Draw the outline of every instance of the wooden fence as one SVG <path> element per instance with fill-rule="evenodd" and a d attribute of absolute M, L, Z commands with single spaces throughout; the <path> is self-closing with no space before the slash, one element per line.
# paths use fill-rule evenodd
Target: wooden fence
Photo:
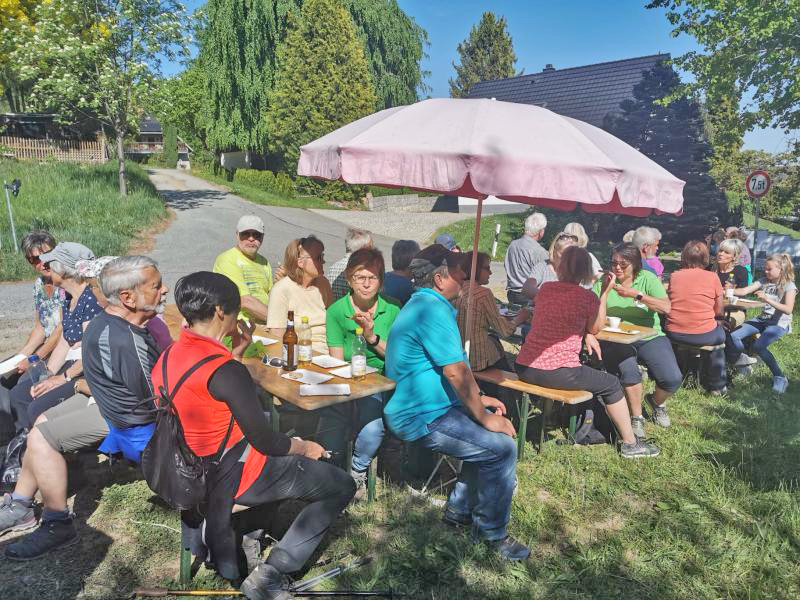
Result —
<path fill-rule="evenodd" d="M 0 153 L 9 153 L 19 159 L 43 160 L 48 159 L 68 162 L 105 163 L 108 159 L 106 155 L 104 143 L 99 140 L 93 141 L 34 139 L 0 135 Z"/>

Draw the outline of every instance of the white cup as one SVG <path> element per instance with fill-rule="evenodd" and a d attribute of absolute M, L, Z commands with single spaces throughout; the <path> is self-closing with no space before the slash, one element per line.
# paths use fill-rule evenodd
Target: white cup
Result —
<path fill-rule="evenodd" d="M 620 317 L 614 317 L 611 316 L 607 317 L 609 327 L 613 329 L 620 329 L 621 319 Z"/>
<path fill-rule="evenodd" d="M 727 300 L 731 301 L 735 298 L 734 289 L 732 288 L 726 288 L 725 291 L 725 296 Z"/>

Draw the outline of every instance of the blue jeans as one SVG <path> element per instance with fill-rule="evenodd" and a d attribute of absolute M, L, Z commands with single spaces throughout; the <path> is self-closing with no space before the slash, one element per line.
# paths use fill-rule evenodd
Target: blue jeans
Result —
<path fill-rule="evenodd" d="M 783 377 L 784 375 L 771 351 L 767 347 L 785 335 L 788 331 L 782 327 L 775 325 L 770 325 L 760 320 L 748 320 L 730 334 L 730 339 L 728 360 L 732 362 L 736 361 L 744 350 L 744 340 L 758 333 L 762 336 L 753 344 L 752 348 L 769 368 L 774 377 Z"/>
<path fill-rule="evenodd" d="M 478 537 L 488 540 L 503 540 L 507 535 L 507 526 L 509 522 L 517 459 L 517 442 L 508 435 L 489 431 L 469 418 L 464 409 L 455 407 L 428 425 L 429 434 L 420 439 L 422 445 L 434 451 L 451 456 L 463 461 L 462 469 L 457 482 L 448 499 L 447 510 L 456 516 L 467 520 L 471 517 L 473 525 L 473 533 Z"/>
<path fill-rule="evenodd" d="M 358 414 L 358 422 L 355 429 L 357 433 L 353 449 L 352 470 L 359 472 L 366 471 L 370 463 L 376 455 L 384 438 L 384 424 L 382 416 L 383 408 L 383 397 L 381 393 L 355 400 Z M 347 441 L 344 436 L 344 432 L 348 430 L 348 425 L 351 414 L 351 408 L 344 404 L 340 404 L 324 408 L 319 410 L 320 417 L 317 440 L 325 449 L 334 452 L 339 459 L 333 462 L 342 466 Z"/>

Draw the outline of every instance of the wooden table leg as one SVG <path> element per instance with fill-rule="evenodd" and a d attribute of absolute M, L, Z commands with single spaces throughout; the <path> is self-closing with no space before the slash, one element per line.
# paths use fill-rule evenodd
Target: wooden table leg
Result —
<path fill-rule="evenodd" d="M 374 501 L 376 498 L 376 490 L 377 468 L 377 455 L 370 463 L 368 468 L 367 485 L 367 501 L 370 502 Z"/>

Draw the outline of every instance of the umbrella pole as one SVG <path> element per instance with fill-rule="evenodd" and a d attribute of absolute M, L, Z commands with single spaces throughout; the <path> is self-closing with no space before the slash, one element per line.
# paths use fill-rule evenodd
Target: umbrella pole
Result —
<path fill-rule="evenodd" d="M 474 319 L 474 315 L 472 309 L 473 291 L 474 293 L 478 252 L 478 248 L 481 225 L 482 210 L 483 198 L 478 198 L 476 217 L 476 225 L 474 235 L 471 261 L 470 278 L 467 301 L 467 319 L 465 351 L 469 359 L 470 345 L 473 333 Z"/>

